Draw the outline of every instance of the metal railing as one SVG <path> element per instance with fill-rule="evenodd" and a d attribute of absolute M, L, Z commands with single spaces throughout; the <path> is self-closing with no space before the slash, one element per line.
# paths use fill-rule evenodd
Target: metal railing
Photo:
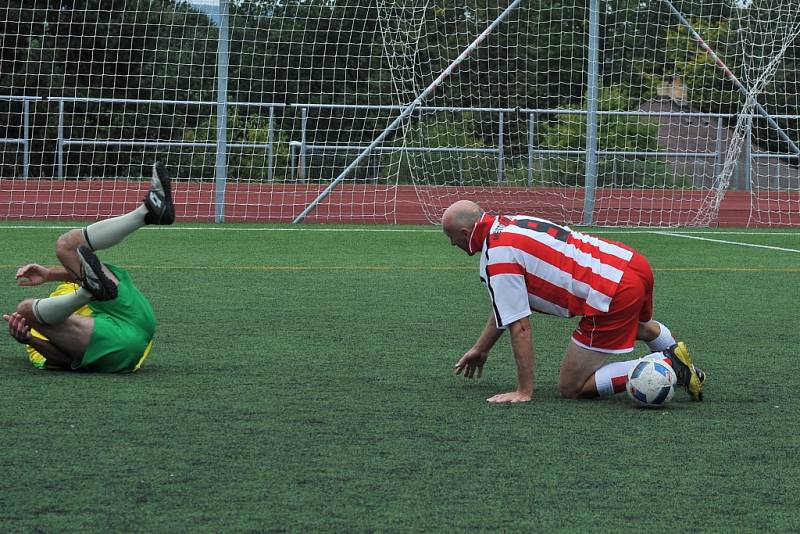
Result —
<path fill-rule="evenodd" d="M 64 132 L 65 116 L 65 102 L 86 102 L 114 104 L 178 105 L 183 106 L 217 106 L 217 101 L 159 100 L 123 99 L 103 98 L 51 97 L 47 100 L 58 102 L 57 157 L 57 169 L 56 176 L 60 179 L 64 179 L 64 156 L 65 148 L 71 146 L 120 146 L 161 147 L 192 147 L 215 148 L 220 149 L 220 143 L 216 141 L 197 142 L 186 141 L 136 139 L 99 139 L 67 138 Z M 268 165 L 268 180 L 272 180 L 271 175 L 274 170 L 274 125 L 275 109 L 287 106 L 284 104 L 276 103 L 228 102 L 226 107 L 268 108 L 268 138 L 266 143 L 236 143 L 226 142 L 223 146 L 223 150 L 230 148 L 262 148 L 267 151 Z"/>
<path fill-rule="evenodd" d="M 9 101 L 20 101 L 22 104 L 23 122 L 22 127 L 22 137 L 18 138 L 0 138 L 0 145 L 12 145 L 21 146 L 23 151 L 23 179 L 27 179 L 29 175 L 30 159 L 30 103 L 43 100 L 39 97 L 13 96 L 8 95 L 6 96 L 0 95 L 0 100 Z"/>
<path fill-rule="evenodd" d="M 31 131 L 31 102 L 57 102 L 56 175 L 58 179 L 65 179 L 65 152 L 73 147 L 92 146 L 125 146 L 182 148 L 201 147 L 217 150 L 217 167 L 220 161 L 225 162 L 230 149 L 245 148 L 266 151 L 266 181 L 273 181 L 275 174 L 276 136 L 280 130 L 275 127 L 277 111 L 293 108 L 299 116 L 299 129 L 289 143 L 289 177 L 299 181 L 310 181 L 308 161 L 309 155 L 329 153 L 355 154 L 364 150 L 367 145 L 355 144 L 328 144 L 308 142 L 309 109 L 343 110 L 357 110 L 367 113 L 378 110 L 391 114 L 403 110 L 401 106 L 372 105 L 302 104 L 235 102 L 228 101 L 222 109 L 226 115 L 235 107 L 261 110 L 268 115 L 266 142 L 195 141 L 148 139 L 90 139 L 68 137 L 65 126 L 65 103 L 93 103 L 113 105 L 127 105 L 200 106 L 220 109 L 217 101 L 116 99 L 108 98 L 48 97 L 50 98 L 0 96 L 0 100 L 13 100 L 22 102 L 23 125 L 21 138 L 0 138 L 0 144 L 21 146 L 23 153 L 22 178 L 29 178 Z M 528 126 L 526 145 L 520 148 L 526 154 L 527 184 L 533 186 L 537 158 L 554 155 L 580 158 L 586 156 L 586 151 L 579 149 L 541 149 L 536 144 L 536 124 L 542 115 L 587 115 L 588 111 L 571 109 L 537 109 L 441 107 L 419 106 L 409 120 L 418 115 L 442 113 L 477 113 L 496 115 L 495 145 L 482 147 L 432 146 L 379 146 L 372 148 L 375 155 L 396 152 L 419 153 L 481 153 L 490 155 L 496 159 L 497 183 L 505 183 L 506 158 L 506 129 L 509 116 L 523 116 Z M 713 124 L 714 140 L 708 144 L 715 149 L 708 151 L 648 151 L 596 149 L 598 157 L 685 158 L 700 160 L 713 160 L 714 177 L 721 172 L 724 159 L 724 120 L 733 115 L 691 112 L 657 111 L 598 111 L 597 116 L 675 117 L 707 120 Z M 760 153 L 751 152 L 751 136 L 747 133 L 744 145 L 743 187 L 750 188 L 751 162 L 763 158 L 789 159 L 795 157 L 790 154 Z M 224 185 L 228 174 L 226 165 L 216 170 L 216 180 Z M 776 117 L 795 119 L 800 117 L 793 115 Z M 215 201 L 221 208 L 222 200 L 218 197 Z"/>

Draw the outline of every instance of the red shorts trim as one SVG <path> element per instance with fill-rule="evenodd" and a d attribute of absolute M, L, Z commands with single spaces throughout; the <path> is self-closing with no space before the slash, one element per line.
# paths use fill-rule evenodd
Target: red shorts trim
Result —
<path fill-rule="evenodd" d="M 639 324 L 652 319 L 654 277 L 651 267 L 644 256 L 635 252 L 624 272 L 609 308 L 608 312 L 582 318 L 572 335 L 573 341 L 582 347 L 600 352 L 613 353 L 626 353 L 634 349 Z"/>

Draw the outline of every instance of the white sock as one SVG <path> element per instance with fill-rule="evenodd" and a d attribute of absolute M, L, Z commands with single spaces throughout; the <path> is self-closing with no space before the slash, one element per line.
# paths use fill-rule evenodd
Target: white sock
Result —
<path fill-rule="evenodd" d="M 660 334 L 653 340 L 646 343 L 652 352 L 661 352 L 676 344 L 676 341 L 669 329 L 664 325 L 657 321 L 654 321 L 660 326 Z"/>
<path fill-rule="evenodd" d="M 617 393 L 624 391 L 627 383 L 628 373 L 640 362 L 645 358 L 662 360 L 667 358 L 662 352 L 655 352 L 638 359 L 619 362 L 615 362 L 609 363 L 597 369 L 594 376 L 598 395 L 605 398 L 610 397 Z"/>
<path fill-rule="evenodd" d="M 596 370 L 594 375 L 597 391 L 600 397 L 606 398 L 610 397 L 619 392 L 624 391 L 627 380 L 628 373 L 641 359 L 631 360 L 619 362 L 612 362 L 605 365 Z"/>
<path fill-rule="evenodd" d="M 145 225 L 145 216 L 148 212 L 147 208 L 143 203 L 135 210 L 124 215 L 96 222 L 84 228 L 84 236 L 90 247 L 94 250 L 101 250 L 109 248 L 120 242 L 129 235 L 140 228 Z"/>
<path fill-rule="evenodd" d="M 81 287 L 73 293 L 44 298 L 35 300 L 33 304 L 33 312 L 39 322 L 46 324 L 57 324 L 62 322 L 73 313 L 91 300 L 92 296 L 88 291 Z"/>

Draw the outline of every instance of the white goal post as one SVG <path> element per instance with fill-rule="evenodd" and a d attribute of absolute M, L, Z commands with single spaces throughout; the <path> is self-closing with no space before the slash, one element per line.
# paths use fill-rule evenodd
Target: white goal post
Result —
<path fill-rule="evenodd" d="M 141 202 L 148 165 L 160 158 L 176 176 L 175 195 L 179 219 L 239 222 L 437 222 L 446 206 L 460 198 L 474 199 L 489 211 L 533 213 L 566 223 L 623 226 L 741 225 L 800 226 L 800 37 L 800 0 L 509 0 L 503 5 L 487 0 L 93 0 L 79 2 L 8 0 L 0 10 L 0 111 L 0 173 L 0 219 L 97 219 L 121 213 Z"/>

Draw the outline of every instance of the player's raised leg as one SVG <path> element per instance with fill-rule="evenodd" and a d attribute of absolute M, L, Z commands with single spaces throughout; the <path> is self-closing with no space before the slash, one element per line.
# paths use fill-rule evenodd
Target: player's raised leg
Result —
<path fill-rule="evenodd" d="M 112 247 L 146 224 L 171 224 L 174 220 L 174 209 L 171 193 L 171 179 L 160 162 L 156 162 L 153 167 L 150 187 L 141 205 L 136 209 L 124 215 L 96 222 L 82 229 L 71 230 L 59 237 L 56 246 L 56 253 L 62 265 L 80 282 L 82 287 L 73 294 L 33 300 L 29 319 L 43 325 L 50 325 L 62 322 L 77 309 L 93 300 L 104 301 L 117 298 L 117 281 L 113 273 L 100 262 L 94 251 Z"/>
<path fill-rule="evenodd" d="M 673 368 L 677 377 L 678 385 L 686 387 L 692 400 L 702 400 L 702 388 L 705 377 L 704 372 L 692 364 L 692 360 L 684 343 L 677 343 L 669 329 L 664 325 L 654 320 L 640 322 L 637 333 L 637 339 L 645 341 L 651 351 L 645 358 L 651 358 L 662 359 Z M 592 378 L 598 395 L 602 397 L 608 397 L 625 390 L 628 374 L 643 358 L 609 363 L 598 368 Z M 592 385 L 587 383 L 585 395 L 589 393 Z"/>
<path fill-rule="evenodd" d="M 18 305 L 17 312 L 24 316 L 27 322 L 37 330 L 47 326 L 60 324 L 72 316 L 74 312 L 92 300 L 105 301 L 117 298 L 117 280 L 108 268 L 104 266 L 88 246 L 80 244 L 74 254 L 78 261 L 73 260 L 72 256 L 64 254 L 66 260 L 64 268 L 74 274 L 76 279 L 80 281 L 81 285 L 74 293 L 70 293 L 38 299 L 26 300 Z M 81 236 L 80 231 L 70 231 L 65 239 L 80 240 Z"/>
<path fill-rule="evenodd" d="M 88 246 L 95 251 L 109 248 L 119 243 L 129 235 L 143 226 L 150 224 L 167 225 L 174 223 L 175 215 L 171 191 L 171 180 L 165 168 L 160 162 L 156 162 L 153 166 L 150 187 L 142 203 L 136 210 L 120 216 L 96 222 L 83 229 L 84 238 Z"/>
<path fill-rule="evenodd" d="M 665 325 L 655 320 L 651 319 L 639 323 L 636 336 L 637 340 L 644 341 L 653 352 L 660 352 L 665 350 L 674 345 L 676 341 L 671 331 Z"/>
<path fill-rule="evenodd" d="M 148 210 L 145 220 L 145 224 L 171 225 L 174 221 L 175 215 L 171 189 L 171 179 L 163 165 L 157 161 L 154 165 L 150 188 L 144 200 L 144 204 Z"/>

